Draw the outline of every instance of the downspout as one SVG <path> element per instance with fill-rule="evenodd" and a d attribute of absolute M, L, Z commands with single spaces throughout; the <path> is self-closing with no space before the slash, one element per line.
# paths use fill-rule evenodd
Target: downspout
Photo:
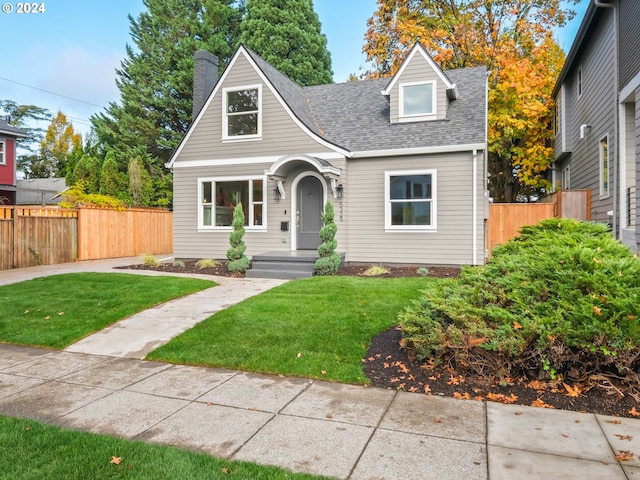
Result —
<path fill-rule="evenodd" d="M 477 266 L 477 196 L 477 150 L 473 149 L 473 169 L 472 180 L 473 184 L 472 189 L 472 244 L 473 248 L 472 255 L 472 264 Z"/>
<path fill-rule="evenodd" d="M 622 193 L 618 191 L 618 171 L 620 168 L 620 152 L 619 111 L 619 58 L 618 35 L 619 29 L 617 12 L 614 3 L 608 3 L 601 0 L 594 0 L 594 6 L 613 10 L 614 28 L 613 36 L 614 40 L 614 98 L 614 135 L 616 147 L 614 159 L 616 167 L 613 171 L 613 206 L 612 229 L 616 237 L 620 238 L 622 232 L 618 230 L 618 205 L 620 196 Z"/>

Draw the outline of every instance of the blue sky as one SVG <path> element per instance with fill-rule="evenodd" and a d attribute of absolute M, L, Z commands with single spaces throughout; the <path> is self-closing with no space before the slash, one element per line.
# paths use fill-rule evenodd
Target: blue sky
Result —
<path fill-rule="evenodd" d="M 8 2 L 14 8 L 12 13 L 0 13 L 0 29 L 6 50 L 0 71 L 0 99 L 9 99 L 21 104 L 33 104 L 47 108 L 53 113 L 60 110 L 71 119 L 77 131 L 86 132 L 89 127 L 89 116 L 102 110 L 110 101 L 118 101 L 119 93 L 115 84 L 115 70 L 125 56 L 125 45 L 132 42 L 129 32 L 129 14 L 136 18 L 143 9 L 142 0 L 47 0 L 37 3 L 44 4 L 44 13 L 17 14 L 17 1 Z M 362 73 L 366 68 L 365 56 L 362 52 L 367 19 L 371 17 L 376 9 L 377 0 L 314 0 L 314 7 L 319 16 L 331 54 L 335 82 L 346 81 L 350 73 Z M 581 0 L 577 17 L 563 32 L 558 32 L 558 42 L 568 51 L 589 0 Z M 3 12 L 7 2 L 3 0 Z"/>

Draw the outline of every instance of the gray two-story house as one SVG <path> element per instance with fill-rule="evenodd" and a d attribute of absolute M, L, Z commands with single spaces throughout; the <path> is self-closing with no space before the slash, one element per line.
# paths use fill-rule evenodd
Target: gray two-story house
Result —
<path fill-rule="evenodd" d="M 615 235 L 636 252 L 640 243 L 640 226 L 637 222 L 638 206 L 636 199 L 640 175 L 640 102 L 636 102 L 636 96 L 640 97 L 640 2 L 636 0 L 591 0 L 553 92 L 557 105 L 554 124 L 555 138 L 554 144 L 555 154 L 553 182 L 558 189 L 590 189 L 591 220 L 610 224 Z"/>
<path fill-rule="evenodd" d="M 255 255 L 276 252 L 293 256 L 315 251 L 320 243 L 321 214 L 327 201 L 334 205 L 338 247 L 347 262 L 423 265 L 428 264 L 482 264 L 485 260 L 485 221 L 488 211 L 486 191 L 486 120 L 487 116 L 486 69 L 482 67 L 443 71 L 420 44 L 416 44 L 394 77 L 301 88 L 245 46 L 240 46 L 220 78 L 216 78 L 217 60 L 206 52 L 196 52 L 194 107 L 194 121 L 168 165 L 174 174 L 174 253 L 177 258 L 226 258 L 234 206 L 241 204 L 245 217 L 247 255 L 255 259 Z"/>

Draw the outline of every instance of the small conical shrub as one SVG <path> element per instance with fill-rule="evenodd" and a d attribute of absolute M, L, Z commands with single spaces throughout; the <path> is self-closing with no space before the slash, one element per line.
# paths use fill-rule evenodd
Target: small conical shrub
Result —
<path fill-rule="evenodd" d="M 322 242 L 318 249 L 319 258 L 315 263 L 315 269 L 316 275 L 332 275 L 338 272 L 341 261 L 340 255 L 336 252 L 337 244 L 335 237 L 337 231 L 337 227 L 334 221 L 334 212 L 333 205 L 327 201 L 322 218 L 322 227 L 319 233 Z"/>
<path fill-rule="evenodd" d="M 228 270 L 231 272 L 245 272 L 249 267 L 249 258 L 245 255 L 246 247 L 242 237 L 245 235 L 244 222 L 245 218 L 242 206 L 239 202 L 235 207 L 233 213 L 233 219 L 232 224 L 233 230 L 230 236 L 230 242 L 231 248 L 227 250 L 226 255 L 228 262 Z"/>

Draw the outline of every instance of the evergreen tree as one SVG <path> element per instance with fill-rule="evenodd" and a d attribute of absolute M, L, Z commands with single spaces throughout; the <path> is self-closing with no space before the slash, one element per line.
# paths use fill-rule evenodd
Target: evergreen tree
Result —
<path fill-rule="evenodd" d="M 102 164 L 100 179 L 100 193 L 104 195 L 108 195 L 116 197 L 123 200 L 128 196 L 127 192 L 126 175 L 122 172 L 119 171 L 118 165 L 114 153 L 110 151 L 107 154 Z"/>
<path fill-rule="evenodd" d="M 312 0 L 247 0 L 245 15 L 240 26 L 241 33 L 240 41 L 288 77 L 302 86 L 326 84 L 332 82 L 331 58 L 327 46 L 326 36 L 321 33 L 321 24 L 313 8 Z"/>
<path fill-rule="evenodd" d="M 231 247 L 227 250 L 226 254 L 228 261 L 228 270 L 231 272 L 245 272 L 249 267 L 250 262 L 245 253 L 247 247 L 243 239 L 245 232 L 244 224 L 245 222 L 245 216 L 242 208 L 242 204 L 239 203 L 234 207 L 232 224 L 233 230 L 230 236 L 230 243 Z"/>
<path fill-rule="evenodd" d="M 101 163 L 100 159 L 94 156 L 83 155 L 77 163 L 74 170 L 75 184 L 82 185 L 82 189 L 86 194 L 99 193 L 100 189 L 100 183 Z"/>
<path fill-rule="evenodd" d="M 150 165 L 151 173 L 162 174 L 164 166 L 186 132 L 191 121 L 192 107 L 193 59 L 196 50 L 205 49 L 218 56 L 224 66 L 233 52 L 239 16 L 239 11 L 232 7 L 233 0 L 143 0 L 146 10 L 135 19 L 129 15 L 131 34 L 136 47 L 127 44 L 127 57 L 118 69 L 116 82 L 120 92 L 120 103 L 110 103 L 105 112 L 95 115 L 91 119 L 101 143 L 124 159 L 139 155 L 150 155 L 155 165 Z M 125 170 L 127 165 L 121 165 L 121 170 Z"/>
<path fill-rule="evenodd" d="M 319 235 L 322 242 L 318 248 L 319 257 L 314 266 L 317 275 L 332 275 L 338 272 L 341 261 L 340 255 L 336 252 L 337 244 L 335 237 L 337 230 L 337 226 L 334 220 L 334 208 L 332 203 L 327 202 L 322 217 L 322 226 L 319 232 Z"/>

